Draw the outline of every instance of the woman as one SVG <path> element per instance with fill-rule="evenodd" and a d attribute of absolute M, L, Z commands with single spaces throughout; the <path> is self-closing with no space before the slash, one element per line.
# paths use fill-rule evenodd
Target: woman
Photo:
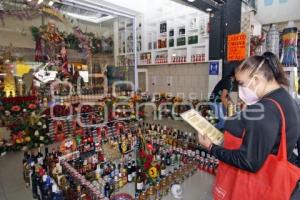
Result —
<path fill-rule="evenodd" d="M 285 76 L 283 69 L 275 55 L 267 51 L 263 56 L 253 56 L 244 61 L 235 71 L 235 77 L 239 85 L 239 97 L 247 104 L 247 108 L 233 117 L 227 120 L 224 127 L 224 147 L 213 144 L 207 136 L 199 136 L 199 143 L 208 149 L 210 153 L 221 161 L 214 188 L 214 200 L 259 199 L 288 199 L 300 178 L 300 173 L 298 168 L 291 164 L 293 155 L 293 150 L 298 141 L 298 148 L 300 148 L 299 138 L 300 134 L 300 114 L 299 109 L 293 99 L 283 87 L 288 85 L 288 81 Z M 274 163 L 274 157 L 279 158 L 282 154 L 282 159 L 287 152 L 287 161 L 285 162 L 289 171 L 286 173 L 294 172 L 293 179 L 289 184 L 281 183 L 277 183 L 290 188 L 274 191 L 276 183 L 279 179 L 276 175 L 278 170 L 283 164 Z M 291 199 L 300 199 L 297 186 Z M 280 142 L 286 139 L 286 147 L 284 152 L 284 145 L 279 146 Z M 260 193 L 262 188 L 267 188 L 265 192 Z M 285 178 L 279 180 L 286 181 Z"/>

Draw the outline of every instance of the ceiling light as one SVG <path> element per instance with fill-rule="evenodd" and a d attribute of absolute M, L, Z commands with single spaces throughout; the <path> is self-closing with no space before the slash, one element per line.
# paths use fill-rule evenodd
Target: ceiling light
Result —
<path fill-rule="evenodd" d="M 94 23 L 100 23 L 114 18 L 114 16 L 107 16 L 103 17 L 95 16 L 87 16 L 79 14 L 67 12 L 63 12 L 66 14 L 71 17 L 85 21 L 88 21 Z"/>
<path fill-rule="evenodd" d="M 186 0 L 189 2 L 194 2 L 196 0 Z"/>
<path fill-rule="evenodd" d="M 55 1 L 50 0 L 52 1 L 49 1 L 48 6 L 53 6 L 54 2 Z"/>
<path fill-rule="evenodd" d="M 211 12 L 213 10 L 210 8 L 206 8 L 207 13 L 208 12 Z"/>
<path fill-rule="evenodd" d="M 27 2 L 31 2 L 33 0 L 27 0 Z"/>
<path fill-rule="evenodd" d="M 44 0 L 38 0 L 37 4 L 39 5 L 39 4 L 43 3 Z"/>

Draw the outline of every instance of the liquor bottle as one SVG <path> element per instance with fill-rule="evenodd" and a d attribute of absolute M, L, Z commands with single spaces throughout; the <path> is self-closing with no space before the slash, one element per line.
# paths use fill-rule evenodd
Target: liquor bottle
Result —
<path fill-rule="evenodd" d="M 127 168 L 127 179 L 128 183 L 131 183 L 133 178 L 132 175 L 132 168 L 131 163 L 128 163 Z"/>
<path fill-rule="evenodd" d="M 156 196 L 156 200 L 161 200 L 162 198 L 162 186 L 160 182 L 157 182 L 155 186 Z"/>
<path fill-rule="evenodd" d="M 104 190 L 104 193 L 105 197 L 110 198 L 110 197 L 111 193 L 110 195 L 111 189 L 109 182 L 106 182 Z"/>
<path fill-rule="evenodd" d="M 34 199 L 38 199 L 39 198 L 38 193 L 38 175 L 37 175 L 35 166 L 34 165 L 31 169 L 30 178 L 30 184 L 31 182 L 30 186 L 31 184 L 32 194 Z"/>
<path fill-rule="evenodd" d="M 143 190 L 144 186 L 144 184 L 142 176 L 142 171 L 143 170 L 139 169 L 137 175 L 136 182 L 135 182 L 136 184 L 135 185 L 136 193 L 140 194 Z"/>
<path fill-rule="evenodd" d="M 230 117 L 234 115 L 234 106 L 232 102 L 230 101 L 229 100 L 227 112 L 227 116 Z"/>
<path fill-rule="evenodd" d="M 122 170 L 122 179 L 123 185 L 126 185 L 128 181 L 127 172 L 126 168 L 125 166 Z"/>
<path fill-rule="evenodd" d="M 43 160 L 44 160 L 42 152 L 41 154 L 41 149 L 39 146 L 38 151 L 38 153 L 36 157 L 37 163 L 42 166 L 43 164 Z"/>
<path fill-rule="evenodd" d="M 171 165 L 171 157 L 169 153 L 167 153 L 166 158 L 166 165 L 169 166 Z"/>
<path fill-rule="evenodd" d="M 119 177 L 116 175 L 114 178 L 114 186 L 115 192 L 118 192 L 119 190 Z"/>
<path fill-rule="evenodd" d="M 134 160 L 132 163 L 132 173 L 133 181 L 135 181 L 136 177 L 136 170 L 137 170 L 136 166 L 136 162 Z"/>
<path fill-rule="evenodd" d="M 147 192 L 147 200 L 155 200 L 156 196 L 155 189 L 154 191 L 154 186 L 150 186 L 147 190 L 146 194 Z"/>
<path fill-rule="evenodd" d="M 124 186 L 123 181 L 123 175 L 121 171 L 120 170 L 118 182 L 119 184 L 118 183 L 120 189 L 121 188 Z"/>
<path fill-rule="evenodd" d="M 139 196 L 138 200 L 147 200 L 147 193 L 144 191 L 143 190 Z"/>
<path fill-rule="evenodd" d="M 161 178 L 164 178 L 166 175 L 166 166 L 165 162 L 162 162 L 161 165 L 161 169 L 160 174 Z"/>

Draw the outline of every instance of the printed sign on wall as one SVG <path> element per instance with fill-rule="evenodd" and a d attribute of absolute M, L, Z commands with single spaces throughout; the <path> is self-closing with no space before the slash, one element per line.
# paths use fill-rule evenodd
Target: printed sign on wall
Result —
<path fill-rule="evenodd" d="M 228 35 L 227 46 L 227 61 L 240 61 L 245 59 L 246 57 L 246 39 L 247 37 L 245 33 L 238 33 L 240 34 L 236 34 Z"/>
<path fill-rule="evenodd" d="M 209 75 L 219 75 L 219 62 L 217 61 L 213 61 L 209 63 Z"/>

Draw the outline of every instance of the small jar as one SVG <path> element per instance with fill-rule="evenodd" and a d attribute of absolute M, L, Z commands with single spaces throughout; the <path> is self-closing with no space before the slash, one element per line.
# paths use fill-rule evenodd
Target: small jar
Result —
<path fill-rule="evenodd" d="M 168 192 L 168 187 L 167 182 L 165 177 L 162 181 L 162 191 L 163 191 L 162 195 L 165 196 L 167 195 L 169 191 Z"/>
<path fill-rule="evenodd" d="M 147 200 L 155 200 L 156 196 L 156 194 L 153 186 L 150 186 L 147 191 Z"/>
<path fill-rule="evenodd" d="M 143 191 L 140 195 L 138 199 L 139 200 L 147 200 L 147 196 L 145 191 Z"/>
<path fill-rule="evenodd" d="M 162 188 L 161 181 L 159 184 L 158 182 L 155 186 L 156 196 L 156 200 L 160 200 L 162 197 Z"/>

